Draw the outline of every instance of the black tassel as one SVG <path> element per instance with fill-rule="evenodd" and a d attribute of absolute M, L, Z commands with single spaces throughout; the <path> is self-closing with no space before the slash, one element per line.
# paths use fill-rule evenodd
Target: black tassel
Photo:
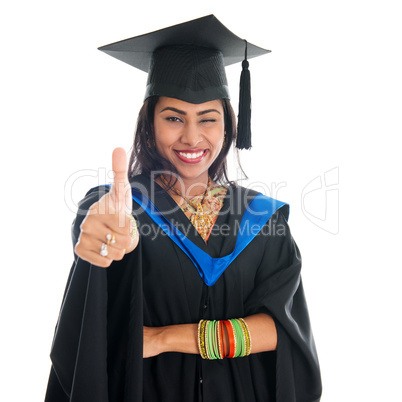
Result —
<path fill-rule="evenodd" d="M 240 79 L 239 107 L 237 134 L 236 148 L 240 149 L 251 149 L 251 92 L 249 64 L 247 60 L 247 43 L 246 41 L 245 58 L 242 63 L 242 71 Z"/>

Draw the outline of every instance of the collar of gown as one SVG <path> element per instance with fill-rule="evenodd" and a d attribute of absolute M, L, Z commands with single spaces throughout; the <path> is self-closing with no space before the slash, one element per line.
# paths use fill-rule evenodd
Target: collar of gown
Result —
<path fill-rule="evenodd" d="M 200 236 L 189 229 L 185 234 L 179 229 L 182 224 L 184 228 L 191 224 L 188 219 L 170 195 L 156 183 L 145 176 L 139 175 L 131 182 L 133 199 L 166 234 L 190 259 L 197 269 L 202 279 L 207 286 L 213 286 L 226 269 L 257 235 L 275 212 L 288 204 L 252 191 L 248 194 L 249 203 L 245 202 L 244 195 L 238 198 L 240 187 L 230 186 L 221 211 L 215 224 L 219 225 L 225 214 L 231 212 L 231 217 L 240 221 L 237 236 L 227 236 L 232 239 L 231 251 L 220 257 L 214 257 L 210 255 L 208 247 Z"/>

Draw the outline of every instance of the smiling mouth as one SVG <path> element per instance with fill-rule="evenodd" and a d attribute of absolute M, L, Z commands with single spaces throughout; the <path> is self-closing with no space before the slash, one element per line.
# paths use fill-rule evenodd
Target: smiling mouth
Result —
<path fill-rule="evenodd" d="M 207 148 L 203 150 L 187 151 L 182 151 L 174 150 L 174 151 L 179 158 L 181 160 L 187 163 L 197 163 L 201 161 L 205 156 L 207 152 Z"/>

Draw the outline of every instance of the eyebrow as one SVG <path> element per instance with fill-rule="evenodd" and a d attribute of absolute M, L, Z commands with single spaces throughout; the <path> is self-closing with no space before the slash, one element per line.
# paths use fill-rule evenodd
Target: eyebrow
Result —
<path fill-rule="evenodd" d="M 160 113 L 165 112 L 163 111 L 169 110 L 178 113 L 182 115 L 186 115 L 188 114 L 184 111 L 173 107 L 165 107 Z M 215 112 L 219 114 L 222 114 L 216 109 L 206 109 L 208 110 L 204 110 L 197 113 L 197 116 L 200 116 L 211 112 Z"/>

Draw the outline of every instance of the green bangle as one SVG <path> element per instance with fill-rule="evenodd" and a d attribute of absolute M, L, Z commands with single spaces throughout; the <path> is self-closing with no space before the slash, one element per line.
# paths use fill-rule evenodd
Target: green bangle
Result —
<path fill-rule="evenodd" d="M 215 321 L 214 324 L 215 344 L 214 342 L 215 348 L 215 354 L 217 359 L 222 359 L 221 353 L 220 342 L 219 323 L 219 321 Z"/>
<path fill-rule="evenodd" d="M 208 360 L 211 360 L 212 358 L 212 348 L 210 332 L 211 332 L 211 321 L 207 321 L 206 330 L 205 329 L 206 345 L 206 350 L 207 352 Z"/>
<path fill-rule="evenodd" d="M 213 320 L 211 323 L 211 335 L 212 353 L 212 359 L 216 359 L 217 358 L 216 351 L 216 340 L 215 325 L 216 321 Z"/>
<path fill-rule="evenodd" d="M 208 321 L 206 322 L 205 333 L 205 342 L 207 359 L 210 360 L 211 360 L 211 356 L 210 339 L 209 333 L 210 329 L 210 321 Z"/>
<path fill-rule="evenodd" d="M 213 343 L 214 345 L 213 336 L 213 328 L 214 324 L 213 321 L 208 321 L 207 325 L 206 336 L 207 353 L 209 361 L 210 360 L 215 360 L 214 349 Z"/>
<path fill-rule="evenodd" d="M 213 348 L 213 358 L 215 359 L 219 359 L 220 357 L 218 345 L 218 334 L 217 330 L 218 326 L 218 321 L 215 320 L 211 322 L 213 323 L 212 327 L 212 336 L 213 344 L 212 342 Z"/>
<path fill-rule="evenodd" d="M 244 329 L 239 319 L 236 319 L 237 324 L 239 329 L 240 329 L 241 333 L 242 343 L 242 351 L 240 355 L 240 357 L 244 357 L 246 354 L 246 338 Z M 240 332 L 239 333 L 240 335 Z"/>
<path fill-rule="evenodd" d="M 241 325 L 238 321 L 237 319 L 231 319 L 232 324 L 236 341 L 236 346 L 235 353 L 234 357 L 240 357 L 244 356 L 245 350 L 245 341 Z"/>

